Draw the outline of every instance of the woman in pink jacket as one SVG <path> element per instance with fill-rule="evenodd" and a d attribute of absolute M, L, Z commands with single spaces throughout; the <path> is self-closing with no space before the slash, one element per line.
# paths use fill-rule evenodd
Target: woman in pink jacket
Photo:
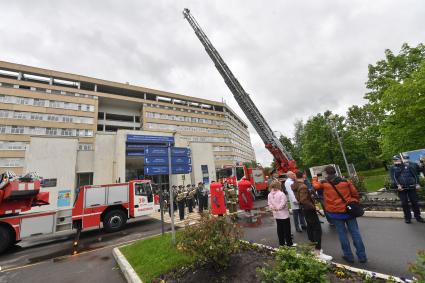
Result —
<path fill-rule="evenodd" d="M 285 194 L 281 190 L 281 185 L 279 181 L 275 180 L 270 184 L 271 191 L 268 196 L 268 205 L 271 209 L 273 211 L 273 215 L 276 220 L 277 226 L 277 232 L 279 240 L 279 245 L 281 246 L 285 245 L 289 246 L 293 246 L 291 234 L 291 228 L 289 215 L 289 211 L 287 203 L 287 198 Z"/>

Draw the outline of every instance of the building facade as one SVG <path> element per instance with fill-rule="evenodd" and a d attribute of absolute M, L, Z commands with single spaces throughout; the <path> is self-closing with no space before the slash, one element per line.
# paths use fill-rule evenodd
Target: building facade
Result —
<path fill-rule="evenodd" d="M 0 61 L 0 172 L 10 170 L 20 174 L 24 172 L 27 148 L 32 137 L 49 137 L 71 139 L 77 141 L 77 149 L 82 152 L 95 150 L 96 138 L 100 134 L 115 133 L 120 130 L 162 133 L 170 135 L 176 133 L 189 144 L 194 143 L 198 144 L 209 143 L 212 148 L 215 167 L 219 168 L 226 164 L 256 160 L 246 123 L 239 117 L 224 103 L 136 86 L 77 75 Z M 58 155 L 58 159 L 66 157 Z"/>

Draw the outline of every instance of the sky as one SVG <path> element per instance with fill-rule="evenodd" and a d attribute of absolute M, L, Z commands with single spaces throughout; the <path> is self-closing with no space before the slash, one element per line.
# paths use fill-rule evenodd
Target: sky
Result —
<path fill-rule="evenodd" d="M 12 1 L 0 1 L 0 60 L 83 75 L 219 101 L 224 101 L 249 124 L 248 120 L 239 107 L 182 13 L 188 7 L 213 44 L 268 122 L 272 129 L 289 137 L 293 135 L 295 120 L 305 120 L 318 113 L 328 110 L 343 115 L 350 106 L 364 104 L 365 85 L 369 65 L 383 59 L 385 49 L 390 49 L 397 53 L 404 42 L 414 46 L 425 40 L 425 0 L 325 1 L 277 1 L 221 0 L 185 1 L 159 0 L 153 1 L 137 0 L 115 1 L 111 0 L 33 1 L 16 0 Z M 272 157 L 253 128 L 249 126 L 252 142 L 258 161 L 266 166 L 271 163 Z"/>

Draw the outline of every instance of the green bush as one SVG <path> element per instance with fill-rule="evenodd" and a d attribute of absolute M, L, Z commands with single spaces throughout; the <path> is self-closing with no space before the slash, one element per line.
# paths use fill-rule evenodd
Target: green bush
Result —
<path fill-rule="evenodd" d="M 242 233 L 239 226 L 229 221 L 224 217 L 213 217 L 207 214 L 203 214 L 198 225 L 187 226 L 182 235 L 177 245 L 177 249 L 181 250 L 186 253 L 193 256 L 198 260 L 212 263 L 214 267 L 218 270 L 225 268 L 229 265 L 230 255 L 240 250 L 240 240 Z"/>
<path fill-rule="evenodd" d="M 367 189 L 365 185 L 364 178 L 363 176 L 356 176 L 358 177 L 354 177 L 350 178 L 350 180 L 356 188 L 359 193 L 367 193 Z"/>
<path fill-rule="evenodd" d="M 317 283 L 328 282 L 327 276 L 328 266 L 324 263 L 317 260 L 310 251 L 306 250 L 299 255 L 295 249 L 287 247 L 282 247 L 277 251 L 275 264 L 272 266 L 264 267 L 257 270 L 262 279 L 262 282 L 267 283 Z"/>
<path fill-rule="evenodd" d="M 413 273 L 416 279 L 415 283 L 416 282 L 419 282 L 424 283 L 425 281 L 425 250 L 419 250 L 418 253 L 418 257 L 415 263 L 411 264 L 409 268 L 409 271 Z"/>

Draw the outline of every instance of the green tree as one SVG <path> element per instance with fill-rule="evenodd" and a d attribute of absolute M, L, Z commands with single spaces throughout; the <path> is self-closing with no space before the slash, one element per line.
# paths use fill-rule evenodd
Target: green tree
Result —
<path fill-rule="evenodd" d="M 404 43 L 401 48 L 400 52 L 397 56 L 389 49 L 385 49 L 385 60 L 380 60 L 374 65 L 368 65 L 368 80 L 365 84 L 369 91 L 364 97 L 369 100 L 372 105 L 379 105 L 384 93 L 392 84 L 397 82 L 400 83 L 410 76 L 412 72 L 416 71 L 425 59 L 425 44 L 420 44 L 416 47 L 411 47 L 406 43 Z"/>
<path fill-rule="evenodd" d="M 306 167 L 316 166 L 324 164 L 335 163 L 342 164 L 342 157 L 335 137 L 329 124 L 329 118 L 331 111 L 327 111 L 323 114 L 318 114 L 312 117 L 310 117 L 302 127 L 302 130 L 298 134 L 296 148 L 300 148 L 300 157 L 302 164 Z M 336 121 L 338 130 L 341 132 L 343 125 L 342 126 L 343 117 L 337 116 Z"/>
<path fill-rule="evenodd" d="M 359 106 L 355 105 L 350 107 L 347 114 L 345 122 L 346 130 L 346 140 L 350 140 L 351 148 L 349 148 L 351 162 L 355 164 L 357 169 L 365 170 L 381 166 L 382 162 L 380 159 L 381 152 L 380 143 L 379 145 L 380 134 L 378 120 L 370 104 L 367 104 L 363 106 Z"/>
<path fill-rule="evenodd" d="M 381 138 L 382 150 L 386 158 L 397 152 L 412 150 L 425 147 L 425 59 L 417 70 L 404 80 L 400 82 L 393 82 L 382 95 L 382 103 L 388 114 L 381 126 L 382 140 Z"/>

